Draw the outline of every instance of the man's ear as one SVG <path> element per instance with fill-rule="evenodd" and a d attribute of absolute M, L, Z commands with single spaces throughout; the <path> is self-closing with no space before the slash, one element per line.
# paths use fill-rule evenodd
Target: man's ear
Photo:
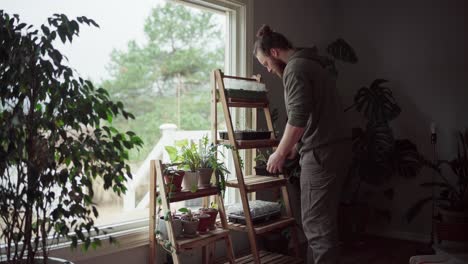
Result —
<path fill-rule="evenodd" d="M 273 58 L 277 59 L 279 55 L 279 50 L 276 48 L 271 48 L 270 50 L 270 54 Z"/>

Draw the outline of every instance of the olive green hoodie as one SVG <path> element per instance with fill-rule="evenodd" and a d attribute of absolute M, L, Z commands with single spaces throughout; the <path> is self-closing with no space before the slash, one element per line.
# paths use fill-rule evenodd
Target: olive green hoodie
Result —
<path fill-rule="evenodd" d="M 318 56 L 316 49 L 310 48 L 299 49 L 291 55 L 288 61 L 283 74 L 283 80 L 285 101 L 288 119 L 288 123 L 293 126 L 300 127 L 304 127 L 305 131 L 298 145 L 298 152 L 303 153 L 314 149 L 325 148 L 348 137 L 350 133 L 346 122 L 342 105 L 336 86 L 334 78 L 325 67 L 328 58 Z"/>

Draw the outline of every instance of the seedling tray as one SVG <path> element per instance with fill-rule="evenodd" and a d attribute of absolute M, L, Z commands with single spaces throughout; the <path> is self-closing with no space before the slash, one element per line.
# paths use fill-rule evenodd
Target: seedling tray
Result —
<path fill-rule="evenodd" d="M 236 140 L 253 140 L 270 139 L 271 137 L 271 131 L 234 131 L 234 135 Z M 220 133 L 219 131 L 220 138 L 224 140 L 228 140 L 229 139 L 228 134 L 226 131 L 221 131 Z"/>
<path fill-rule="evenodd" d="M 250 214 L 252 218 L 253 223 L 256 224 L 268 221 L 277 218 L 281 216 L 281 206 L 279 203 L 259 200 L 258 200 L 253 201 L 249 201 Z M 243 208 L 241 203 L 237 203 L 229 207 L 227 212 L 228 220 L 231 222 L 242 224 L 246 224 Z"/>
<path fill-rule="evenodd" d="M 252 91 L 240 89 L 226 89 L 226 96 L 229 98 L 235 98 L 242 99 L 248 101 L 263 101 L 267 99 L 267 95 L 266 91 Z"/>

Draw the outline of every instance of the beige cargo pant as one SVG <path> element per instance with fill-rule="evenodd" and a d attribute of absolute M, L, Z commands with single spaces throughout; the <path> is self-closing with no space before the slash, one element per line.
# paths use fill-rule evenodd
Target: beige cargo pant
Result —
<path fill-rule="evenodd" d="M 306 263 L 317 264 L 334 264 L 339 263 L 339 245 L 337 219 L 338 208 L 343 184 L 349 164 L 350 157 L 348 151 L 344 151 L 343 148 L 347 150 L 347 146 L 336 146 L 332 149 L 306 152 L 301 154 L 301 174 L 300 178 L 301 194 L 301 210 L 303 230 L 308 241 L 309 248 L 312 250 L 313 259 L 308 259 Z"/>

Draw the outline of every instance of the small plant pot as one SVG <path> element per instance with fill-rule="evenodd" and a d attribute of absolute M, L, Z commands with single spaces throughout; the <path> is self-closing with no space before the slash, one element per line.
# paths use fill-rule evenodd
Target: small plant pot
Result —
<path fill-rule="evenodd" d="M 264 166 L 256 166 L 254 167 L 256 174 L 256 175 L 265 176 L 275 176 L 281 174 L 279 173 L 271 173 L 267 171 L 266 165 L 262 165 Z"/>
<path fill-rule="evenodd" d="M 190 237 L 190 236 L 194 236 L 197 234 L 197 230 L 199 225 L 199 219 L 195 218 L 190 219 L 186 219 L 182 218 L 182 222 L 183 234 Z"/>
<path fill-rule="evenodd" d="M 236 140 L 253 140 L 270 139 L 273 132 L 269 131 L 245 131 L 237 130 L 239 131 L 234 131 L 234 135 Z M 220 131 L 222 132 L 219 132 L 220 138 L 224 140 L 228 140 L 229 139 L 228 132 L 224 131 Z"/>
<path fill-rule="evenodd" d="M 208 227 L 209 230 L 213 230 L 216 229 L 215 225 L 216 219 L 218 212 L 218 210 L 214 208 L 200 208 L 199 211 L 202 214 L 208 214 L 210 217 L 210 219 Z"/>
<path fill-rule="evenodd" d="M 198 220 L 199 218 L 198 232 L 200 233 L 204 233 L 208 230 L 210 225 L 211 217 L 209 214 L 199 214 L 195 216 Z"/>
<path fill-rule="evenodd" d="M 213 169 L 209 168 L 201 168 L 197 171 L 199 172 L 199 176 L 198 187 L 210 187 L 211 185 L 211 176 L 212 178 Z"/>
<path fill-rule="evenodd" d="M 182 222 L 180 218 L 181 217 L 175 216 L 172 219 L 172 225 L 174 233 L 174 235 L 177 239 L 182 233 Z M 164 216 L 161 216 L 158 225 L 158 229 L 161 234 L 162 238 L 166 240 L 168 239 L 168 235 L 166 221 L 164 220 Z"/>
<path fill-rule="evenodd" d="M 166 192 L 180 192 L 182 189 L 182 183 L 185 173 L 185 171 L 181 170 L 178 171 L 178 175 L 164 175 L 166 186 Z"/>
<path fill-rule="evenodd" d="M 199 173 L 197 172 L 186 171 L 185 174 L 183 181 L 183 189 L 190 191 L 195 191 L 198 189 Z"/>

